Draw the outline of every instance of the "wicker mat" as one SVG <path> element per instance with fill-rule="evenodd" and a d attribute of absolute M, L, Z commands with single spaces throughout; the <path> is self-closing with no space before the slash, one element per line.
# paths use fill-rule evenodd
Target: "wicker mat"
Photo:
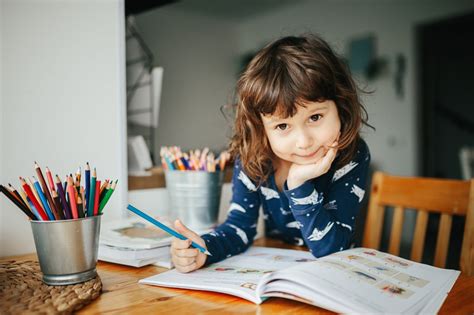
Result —
<path fill-rule="evenodd" d="M 86 282 L 74 285 L 58 286 L 48 286 L 42 282 L 42 275 L 37 261 L 19 261 L 12 260 L 0 262 L 0 314 L 7 314 L 30 313 L 45 313 L 52 314 L 56 313 L 67 314 L 80 309 L 91 302 L 101 294 L 102 284 L 99 276 Z"/>

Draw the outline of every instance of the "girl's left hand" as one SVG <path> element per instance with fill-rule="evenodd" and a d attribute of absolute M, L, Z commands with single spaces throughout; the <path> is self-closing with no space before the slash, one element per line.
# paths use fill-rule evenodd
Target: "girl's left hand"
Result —
<path fill-rule="evenodd" d="M 290 190 L 299 186 L 306 181 L 320 176 L 326 173 L 330 169 L 331 165 L 334 160 L 336 156 L 337 150 L 337 142 L 336 140 L 328 150 L 324 156 L 314 163 L 308 164 L 297 164 L 293 163 L 290 168 L 287 179 L 287 185 Z"/>

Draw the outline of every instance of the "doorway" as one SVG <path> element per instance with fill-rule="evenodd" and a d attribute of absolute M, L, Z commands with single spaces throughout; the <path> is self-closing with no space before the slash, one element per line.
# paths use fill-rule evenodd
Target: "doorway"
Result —
<path fill-rule="evenodd" d="M 459 155 L 460 149 L 464 146 L 474 146 L 474 81 L 473 77 L 474 69 L 474 44 L 472 31 L 474 24 L 474 12 L 465 15 L 422 25 L 417 28 L 417 49 L 419 64 L 419 92 L 420 152 L 419 168 L 422 172 L 422 176 L 431 177 L 461 179 L 462 175 Z M 453 217 L 452 228 L 449 247 L 449 253 L 446 264 L 446 268 L 458 268 L 465 219 L 461 217 Z M 430 215 L 427 229 L 425 250 L 423 261 L 432 261 L 434 254 L 434 249 L 439 221 L 439 215 Z"/>

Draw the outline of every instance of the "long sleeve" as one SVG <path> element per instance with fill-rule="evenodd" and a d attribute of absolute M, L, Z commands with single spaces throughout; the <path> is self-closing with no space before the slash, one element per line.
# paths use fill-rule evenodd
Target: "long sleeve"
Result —
<path fill-rule="evenodd" d="M 202 236 L 206 243 L 207 249 L 212 255 L 207 258 L 206 265 L 240 253 L 247 249 L 252 243 L 256 234 L 256 230 L 260 204 L 260 196 L 256 186 L 243 171 L 239 160 L 235 161 L 232 183 L 232 199 L 230 204 L 226 221 L 211 232 Z"/>
<path fill-rule="evenodd" d="M 325 187 L 316 181 L 311 180 L 291 190 L 284 190 L 285 194 L 289 200 L 289 206 L 299 226 L 305 243 L 315 257 L 321 257 L 337 251 L 343 250 L 349 247 L 352 237 L 356 219 L 365 193 L 366 179 L 371 154 L 363 141 L 355 157 L 351 162 L 334 172 L 333 176 L 329 180 L 329 186 Z"/>

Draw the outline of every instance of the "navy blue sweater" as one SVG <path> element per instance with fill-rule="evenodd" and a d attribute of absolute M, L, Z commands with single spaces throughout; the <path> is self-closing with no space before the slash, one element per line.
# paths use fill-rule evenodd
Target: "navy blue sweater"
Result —
<path fill-rule="evenodd" d="M 337 158 L 328 172 L 317 178 L 308 181 L 289 191 L 285 181 L 283 192 L 279 192 L 275 182 L 274 173 L 269 176 L 267 181 L 259 187 L 243 172 L 239 159 L 235 162 L 232 183 L 233 194 L 226 221 L 211 232 L 202 236 L 212 256 L 207 257 L 206 265 L 243 252 L 251 245 L 257 232 L 257 221 L 260 207 L 262 205 L 265 223 L 265 235 L 278 238 L 290 243 L 308 247 L 311 253 L 316 257 L 321 257 L 348 248 L 351 242 L 355 223 L 365 192 L 366 180 L 370 158 L 369 150 L 365 142 L 361 140 L 358 145 L 357 154 L 348 164 L 336 170 Z"/>

